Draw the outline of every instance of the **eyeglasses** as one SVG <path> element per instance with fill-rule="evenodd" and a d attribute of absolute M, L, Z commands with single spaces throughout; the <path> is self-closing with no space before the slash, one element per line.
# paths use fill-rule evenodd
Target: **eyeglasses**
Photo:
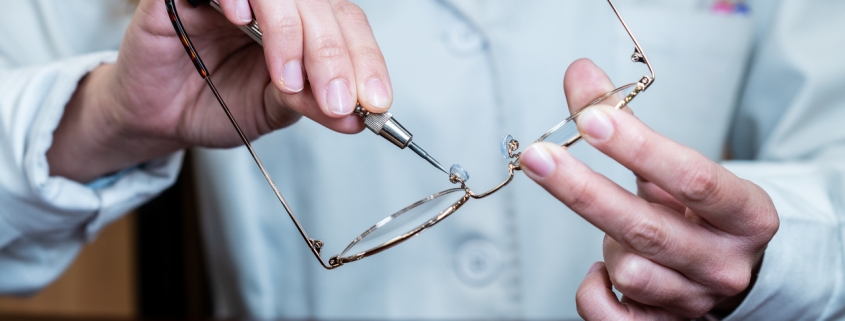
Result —
<path fill-rule="evenodd" d="M 510 161 L 507 166 L 508 178 L 497 186 L 483 193 L 475 193 L 467 185 L 469 174 L 458 165 L 453 165 L 450 170 L 449 181 L 460 186 L 439 192 L 422 199 L 383 219 L 359 235 L 340 253 L 324 261 L 321 252 L 323 241 L 309 237 L 290 207 L 278 189 L 211 80 L 210 75 L 186 33 L 176 11 L 175 0 L 165 0 L 168 13 L 175 30 L 194 65 L 213 93 L 265 178 L 311 251 L 325 269 L 334 269 L 346 263 L 357 261 L 391 248 L 432 227 L 454 213 L 471 199 L 480 199 L 491 195 L 511 182 L 516 171 L 521 170 L 520 163 L 519 142 L 508 134 L 502 141 L 501 148 L 502 156 Z M 536 142 L 549 142 L 568 147 L 578 141 L 581 137 L 574 120 L 583 109 L 605 101 L 619 99 L 615 103 L 615 108 L 620 109 L 625 107 L 639 94 L 651 86 L 655 78 L 653 68 L 636 39 L 612 2 L 607 1 L 636 47 L 630 59 L 636 63 L 644 63 L 648 68 L 650 75 L 643 76 L 640 80 L 619 87 L 594 100 L 542 135 Z M 262 34 L 255 19 L 249 24 L 239 27 L 258 43 L 262 43 Z M 220 10 L 217 0 L 187 0 L 191 5 L 196 6 L 204 2 Z"/>

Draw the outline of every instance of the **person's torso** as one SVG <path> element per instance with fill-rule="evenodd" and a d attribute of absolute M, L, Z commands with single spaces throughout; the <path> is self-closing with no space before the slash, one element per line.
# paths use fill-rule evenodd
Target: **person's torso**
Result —
<path fill-rule="evenodd" d="M 490 198 L 471 201 L 452 216 L 430 230 L 384 253 L 327 272 L 320 268 L 243 148 L 225 151 L 199 151 L 199 169 L 216 169 L 199 180 L 211 256 L 224 265 L 214 267 L 221 314 L 330 318 L 577 318 L 574 294 L 589 265 L 601 259 L 601 233 L 520 173 L 510 185 Z M 503 135 L 512 134 L 524 147 L 569 115 L 561 85 L 566 66 L 580 57 L 592 58 L 619 85 L 637 80 L 648 72 L 645 66 L 631 62 L 634 45 L 605 1 L 417 1 L 357 1 L 368 17 L 388 65 L 394 90 L 393 115 L 414 134 L 414 140 L 445 165 L 459 163 L 471 173 L 470 186 L 480 192 L 501 183 L 507 168 L 497 146 Z M 636 115 L 654 129 L 717 160 L 721 155 L 752 44 L 753 16 L 744 11 L 724 12 L 714 9 L 715 1 L 619 1 L 617 5 L 656 70 L 656 83 L 631 104 Z M 257 141 L 256 147 L 280 188 L 311 236 L 325 241 L 324 257 L 340 252 L 353 238 L 384 217 L 432 193 L 452 187 L 447 178 L 408 150 L 400 150 L 367 131 L 354 135 L 336 134 L 306 119 Z M 631 191 L 635 188 L 634 175 L 582 141 L 569 150 L 588 165 Z"/>

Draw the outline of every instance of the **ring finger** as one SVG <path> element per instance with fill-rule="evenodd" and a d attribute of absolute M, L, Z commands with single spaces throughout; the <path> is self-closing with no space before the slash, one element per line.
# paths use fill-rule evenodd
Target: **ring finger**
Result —
<path fill-rule="evenodd" d="M 613 285 L 624 295 L 637 302 L 652 306 L 664 307 L 671 313 L 691 318 L 698 317 L 705 313 L 715 304 L 714 299 L 704 288 L 688 279 L 683 275 L 676 271 L 655 263 L 629 251 L 609 236 L 605 236 L 603 248 L 607 269 Z"/>

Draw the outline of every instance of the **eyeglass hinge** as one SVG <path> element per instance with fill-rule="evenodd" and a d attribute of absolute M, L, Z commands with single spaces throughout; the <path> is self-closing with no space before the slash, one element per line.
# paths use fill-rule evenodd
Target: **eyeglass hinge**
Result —
<path fill-rule="evenodd" d="M 644 56 L 639 49 L 640 48 L 635 48 L 635 50 L 631 57 L 631 60 L 634 62 L 646 63 Z"/>
<path fill-rule="evenodd" d="M 328 264 L 332 267 L 337 267 L 343 265 L 343 263 L 342 263 L 339 255 L 338 255 L 331 257 L 328 262 Z"/>
<path fill-rule="evenodd" d="M 312 247 L 319 253 L 321 250 L 324 244 L 321 240 L 314 239 L 310 239 L 309 242 Z"/>
<path fill-rule="evenodd" d="M 647 76 L 643 76 L 638 83 L 643 87 L 641 91 L 645 91 L 651 84 L 653 80 L 653 79 Z"/>

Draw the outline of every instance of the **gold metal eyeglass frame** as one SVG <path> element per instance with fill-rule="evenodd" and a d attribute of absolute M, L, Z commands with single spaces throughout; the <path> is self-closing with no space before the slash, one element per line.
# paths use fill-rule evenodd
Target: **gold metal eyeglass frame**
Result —
<path fill-rule="evenodd" d="M 429 196 L 399 211 L 377 223 L 355 239 L 340 254 L 333 256 L 327 261 L 322 258 L 323 241 L 309 237 L 290 207 L 275 184 L 211 80 L 210 74 L 192 44 L 177 14 L 175 0 L 164 0 L 169 17 L 178 36 L 196 68 L 213 93 L 265 178 L 315 257 L 325 269 L 330 270 L 351 262 L 379 253 L 403 242 L 440 222 L 455 212 L 470 199 L 480 199 L 491 195 L 510 183 L 513 179 L 516 171 L 521 170 L 519 162 L 521 154 L 517 152 L 520 143 L 508 135 L 503 141 L 502 152 L 510 161 L 508 165 L 508 178 L 497 186 L 483 193 L 475 193 L 467 186 L 466 181 L 461 175 L 453 172 L 449 178 L 451 183 L 460 184 L 460 188 L 448 189 Z M 630 89 L 631 91 L 616 104 L 615 108 L 620 109 L 625 107 L 639 94 L 651 86 L 655 78 L 653 69 L 641 47 L 611 0 L 607 1 L 635 45 L 635 51 L 631 57 L 632 61 L 645 64 L 648 68 L 650 75 L 643 76 L 639 81 L 621 86 L 594 100 L 542 135 L 536 142 L 548 141 L 557 143 L 564 147 L 570 146 L 581 138 L 574 120 L 585 108 L 590 107 Z M 432 218 L 402 234 L 391 238 L 377 246 L 345 257 L 347 252 L 376 231 L 415 208 L 446 195 L 460 192 L 465 193 L 462 197 Z M 239 27 L 257 42 L 262 44 L 262 34 L 255 19 L 249 24 Z M 203 3 L 210 3 L 216 10 L 221 10 L 216 0 L 187 0 L 191 5 L 196 6 Z M 573 135 L 566 135 L 563 140 L 556 140 L 554 135 L 573 131 Z"/>

